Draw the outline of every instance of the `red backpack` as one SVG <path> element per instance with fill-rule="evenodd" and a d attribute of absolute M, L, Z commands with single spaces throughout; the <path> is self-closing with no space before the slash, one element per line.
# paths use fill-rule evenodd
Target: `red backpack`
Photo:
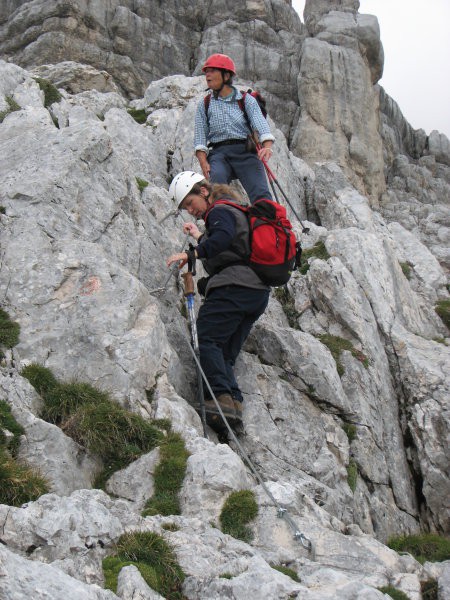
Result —
<path fill-rule="evenodd" d="M 296 237 L 286 213 L 286 208 L 280 204 L 268 199 L 259 199 L 252 205 L 241 205 L 229 200 L 218 200 L 212 205 L 226 204 L 238 209 L 245 213 L 249 221 L 250 255 L 247 260 L 248 264 L 266 285 L 273 287 L 284 285 L 288 282 L 294 270 L 300 265 L 301 251 L 300 243 Z"/>

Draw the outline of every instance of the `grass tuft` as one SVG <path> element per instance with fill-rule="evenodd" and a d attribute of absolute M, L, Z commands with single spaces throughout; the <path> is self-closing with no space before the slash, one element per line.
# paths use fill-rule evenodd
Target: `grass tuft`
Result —
<path fill-rule="evenodd" d="M 133 117 L 136 122 L 140 124 L 145 124 L 147 119 L 147 114 L 145 110 L 146 109 L 140 109 L 128 108 L 127 111 L 130 116 Z"/>
<path fill-rule="evenodd" d="M 0 400 L 0 445 L 6 448 L 11 453 L 12 457 L 16 457 L 20 443 L 20 436 L 25 433 L 23 427 L 17 423 L 12 414 L 9 404 L 4 400 Z M 3 430 L 7 430 L 14 435 L 8 442 Z"/>
<path fill-rule="evenodd" d="M 186 449 L 184 442 L 180 435 L 170 431 L 160 447 L 160 461 L 155 470 L 154 479 L 155 493 L 146 503 L 143 511 L 142 516 L 152 516 L 157 514 L 166 515 L 181 514 L 181 510 L 179 502 L 179 492 L 182 486 L 185 475 L 187 461 L 189 454 Z"/>
<path fill-rule="evenodd" d="M 402 271 L 406 278 L 409 280 L 411 279 L 411 264 L 408 262 L 402 262 L 398 263 L 400 264 Z"/>
<path fill-rule="evenodd" d="M 388 540 L 387 545 L 394 550 L 398 552 L 407 552 L 413 555 L 416 560 L 423 565 L 426 561 L 433 562 L 440 562 L 450 560 L 450 538 L 437 535 L 438 534 L 421 534 L 423 535 L 401 536 L 393 537 Z"/>
<path fill-rule="evenodd" d="M 4 445 L 0 447 L 0 504 L 3 504 L 17 507 L 27 502 L 35 500 L 45 493 L 49 492 L 49 487 L 48 483 L 42 476 L 32 469 L 13 458 Z"/>
<path fill-rule="evenodd" d="M 450 299 L 448 300 L 444 300 L 438 301 L 435 307 L 436 312 L 442 320 L 449 330 L 450 328 Z"/>
<path fill-rule="evenodd" d="M 224 504 L 219 518 L 222 531 L 246 542 L 250 542 L 253 538 L 253 532 L 247 524 L 254 519 L 255 519 L 258 513 L 258 506 L 253 492 L 249 490 L 242 490 L 230 494 Z"/>
<path fill-rule="evenodd" d="M 357 437 L 357 430 L 356 425 L 352 423 L 344 422 L 342 427 L 347 436 L 349 444 Z"/>
<path fill-rule="evenodd" d="M 346 350 L 351 352 L 352 356 L 361 362 L 366 369 L 368 368 L 369 364 L 368 358 L 360 351 L 354 348 L 350 341 L 341 337 L 328 334 L 323 334 L 318 336 L 319 340 L 328 347 L 336 363 L 337 371 L 340 377 L 345 371 L 345 370 L 340 359 L 341 353 Z"/>
<path fill-rule="evenodd" d="M 289 292 L 287 286 L 281 286 L 274 289 L 274 294 L 277 300 L 279 301 L 286 316 L 290 327 L 294 329 L 299 329 L 298 318 L 302 315 L 295 309 L 295 301 Z"/>
<path fill-rule="evenodd" d="M 76 410 L 82 406 L 91 405 L 98 405 L 109 401 L 108 394 L 97 389 L 89 384 L 80 382 L 73 382 L 69 383 L 58 383 L 50 389 L 45 395 L 45 402 L 41 417 L 47 421 L 58 425 L 66 421 Z"/>
<path fill-rule="evenodd" d="M 49 491 L 49 484 L 38 472 L 16 459 L 20 443 L 20 437 L 24 432 L 23 427 L 17 423 L 12 414 L 9 404 L 5 400 L 0 400 L 0 504 L 19 506 L 27 502 L 35 500 Z M 6 430 L 12 434 L 10 437 L 5 434 Z"/>
<path fill-rule="evenodd" d="M 431 579 L 429 580 L 421 582 L 421 586 L 422 600 L 439 600 L 439 588 L 437 579 Z"/>
<path fill-rule="evenodd" d="M 330 256 L 323 242 L 319 241 L 311 248 L 307 249 L 303 249 L 302 254 L 302 265 L 300 268 L 300 273 L 304 275 L 309 271 L 310 265 L 308 262 L 308 258 L 318 258 L 323 260 L 327 260 Z"/>
<path fill-rule="evenodd" d="M 156 426 L 139 415 L 130 412 L 111 400 L 106 392 L 100 391 L 87 383 L 59 383 L 48 368 L 34 364 L 22 369 L 22 375 L 27 378 L 43 398 L 44 406 L 41 417 L 48 421 L 59 425 L 67 435 L 102 459 L 105 468 L 94 483 L 101 488 L 116 470 L 122 469 L 145 453 L 153 449 L 161 443 L 164 438 L 163 432 Z"/>
<path fill-rule="evenodd" d="M 161 525 L 162 529 L 169 531 L 175 532 L 180 530 L 180 527 L 174 523 L 165 523 Z"/>
<path fill-rule="evenodd" d="M 44 93 L 44 107 L 47 108 L 54 103 L 59 102 L 63 98 L 58 90 L 51 82 L 47 80 L 42 78 L 36 77 L 35 80 L 38 84 L 40 88 Z"/>
<path fill-rule="evenodd" d="M 358 470 L 356 462 L 352 459 L 351 459 L 347 467 L 348 483 L 349 486 L 353 493 L 355 492 L 356 488 L 358 474 Z"/>
<path fill-rule="evenodd" d="M 117 580 L 120 570 L 126 565 L 135 565 L 148 585 L 169 600 L 183 600 L 182 587 L 185 575 L 178 563 L 175 554 L 169 544 L 160 536 L 152 532 L 133 532 L 122 535 L 119 539 L 116 546 L 116 555 L 103 559 L 103 567 L 105 578 L 105 587 L 115 592 L 117 591 Z"/>
<path fill-rule="evenodd" d="M 19 341 L 20 327 L 18 323 L 11 320 L 7 312 L 0 308 L 0 347 L 11 348 L 18 344 Z"/>
<path fill-rule="evenodd" d="M 6 116 L 12 112 L 13 112 L 17 111 L 22 109 L 21 108 L 17 102 L 11 97 L 6 95 L 5 99 L 7 103 L 9 108 L 5 110 L 0 112 L 0 123 L 2 123 Z"/>
<path fill-rule="evenodd" d="M 136 177 L 136 181 L 141 194 L 144 190 L 149 184 L 147 181 L 138 177 Z"/>
<path fill-rule="evenodd" d="M 47 368 L 36 363 L 33 363 L 23 368 L 21 372 L 22 377 L 26 378 L 35 389 L 39 395 L 41 395 L 44 399 L 51 390 L 58 385 L 58 382 L 51 371 Z"/>
<path fill-rule="evenodd" d="M 300 579 L 297 574 L 296 571 L 291 568 L 281 565 L 271 565 L 272 568 L 286 575 L 292 579 L 297 582 L 300 582 Z"/>
<path fill-rule="evenodd" d="M 104 481 L 114 472 L 125 467 L 143 454 L 148 452 L 157 446 L 163 438 L 162 432 L 140 416 L 128 411 L 109 399 L 98 404 L 88 404 L 80 406 L 62 425 L 63 431 L 77 442 L 99 456 L 103 461 L 105 468 L 105 472 L 99 481 Z"/>
<path fill-rule="evenodd" d="M 400 590 L 397 589 L 392 586 L 385 586 L 377 589 L 381 592 L 388 595 L 395 600 L 409 600 L 409 598 L 405 593 Z"/>

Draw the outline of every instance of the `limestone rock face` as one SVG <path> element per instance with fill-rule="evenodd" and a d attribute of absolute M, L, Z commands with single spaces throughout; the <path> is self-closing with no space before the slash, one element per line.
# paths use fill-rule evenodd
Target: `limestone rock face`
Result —
<path fill-rule="evenodd" d="M 90 89 L 95 84 L 98 91 L 116 84 L 127 96 L 140 97 L 150 82 L 174 73 L 189 74 L 198 73 L 207 55 L 214 52 L 232 52 L 240 78 L 257 82 L 267 90 L 277 118 L 288 128 L 297 113 L 295 73 L 298 67 L 298 55 L 304 29 L 297 14 L 286 0 L 255 1 L 236 5 L 227 1 L 215 2 L 213 7 L 206 1 L 190 3 L 120 0 L 109 2 L 77 0 L 69 3 L 63 0 L 24 1 L 6 4 L 0 15 L 0 56 L 26 67 L 71 61 L 71 67 L 66 63 L 63 68 L 41 67 L 39 73 L 73 92 L 82 91 L 74 86 Z M 75 63 L 90 65 L 82 74 Z"/>
<path fill-rule="evenodd" d="M 374 51 L 369 42 L 361 49 L 362 44 L 359 40 L 360 28 L 356 16 L 351 12 L 327 12 L 313 28 L 317 35 L 304 41 L 302 48 L 298 85 L 301 113 L 293 134 L 292 147 L 294 153 L 311 161 L 333 160 L 342 166 L 354 185 L 371 197 L 375 203 L 384 189 L 382 141 L 379 132 L 378 109 L 378 97 L 372 85 L 377 79 L 372 73 L 368 57 L 372 57 Z M 376 73 L 381 71 L 382 59 L 378 59 L 377 66 L 372 68 Z M 374 32 L 372 38 L 379 39 Z M 317 17 L 315 9 L 313 15 Z"/>
<path fill-rule="evenodd" d="M 261 591 L 268 600 L 291 597 L 312 600 L 382 599 L 379 587 L 392 584 L 419 600 L 419 582 L 434 576 L 444 591 L 449 585 L 445 565 L 425 566 L 384 546 L 391 535 L 448 531 L 449 459 L 446 444 L 449 428 L 448 399 L 450 395 L 448 330 L 433 308 L 438 300 L 449 300 L 446 275 L 448 176 L 446 140 L 435 135 L 428 140 L 407 129 L 401 132 L 401 112 L 384 110 L 379 130 L 371 105 L 382 92 L 372 85 L 381 64 L 374 21 L 357 16 L 357 2 L 307 3 L 308 29 L 315 34 L 303 43 L 300 84 L 307 109 L 297 125 L 318 119 L 316 146 L 325 144 L 318 122 L 331 117 L 337 162 L 326 162 L 326 150 L 309 163 L 293 153 L 275 115 L 268 118 L 277 142 L 270 164 L 309 235 L 290 210 L 289 214 L 305 249 L 313 251 L 303 272 L 294 273 L 286 289 L 272 291 L 268 309 L 253 329 L 235 368 L 244 397 L 243 432 L 226 444 L 209 430 L 207 440 L 195 409 L 197 381 L 179 279 L 168 271 L 165 260 L 186 241 L 175 205 L 168 193 L 169 180 L 181 169 L 199 168 L 192 154 L 192 121 L 204 93 L 203 77 L 174 74 L 151 82 L 140 97 L 129 103 L 98 73 L 70 64 L 61 101 L 48 106 L 33 72 L 0 60 L 0 292 L 3 308 L 20 326 L 19 344 L 3 352 L 0 367 L 0 394 L 25 430 L 18 457 L 48 474 L 52 492 L 20 507 L 0 505 L 0 597 L 115 598 L 104 587 L 102 559 L 114 553 L 117 540 L 126 531 L 153 531 L 169 541 L 186 575 L 182 593 L 188 598 L 257 598 Z M 109 478 L 105 492 L 91 488 L 101 464 L 60 429 L 41 420 L 42 400 L 19 373 L 24 365 L 34 362 L 48 366 L 61 381 L 82 380 L 110 393 L 115 401 L 146 418 L 169 419 L 190 454 L 181 494 L 181 515 L 140 517 L 142 506 L 155 489 L 153 478 L 160 452 L 156 449 Z M 2 31 L 26 31 L 24 15 L 39 23 L 46 14 L 49 37 L 38 35 L 39 44 L 53 44 L 53 27 L 74 27 L 73 14 L 92 14 L 82 26 L 96 33 L 98 54 L 106 49 L 98 41 L 110 31 L 98 25 L 115 18 L 123 40 L 154 4 L 70 3 L 40 1 L 1 5 Z M 290 5 L 280 2 L 249 2 L 235 10 L 236 31 L 248 33 L 248 14 L 263 28 L 280 26 L 278 44 L 293 48 L 298 22 L 289 22 Z M 251 489 L 259 507 L 249 545 L 220 531 L 220 512 L 230 493 Z M 204 5 L 169 5 L 153 14 L 162 32 L 170 29 L 176 9 L 185 27 L 197 21 Z M 118 593 L 123 599 L 159 597 L 130 566 L 119 577 Z M 208 31 L 217 33 L 198 52 L 210 52 L 230 26 L 224 19 L 231 5 L 221 2 L 208 15 Z M 368 119 L 366 133 L 353 105 L 330 101 L 332 85 L 341 93 L 350 80 L 356 85 L 354 99 Z M 300 583 L 272 568 L 280 564 L 294 569 Z M 386 187 L 379 207 L 374 199 L 381 172 Z M 146 122 L 137 124 L 128 109 L 143 109 Z M 129 76 L 126 69 L 111 77 L 119 88 Z M 361 170 L 367 148 L 378 158 Z M 62 77 L 66 70 L 48 66 L 48 77 Z M 243 51 L 237 60 L 259 62 Z M 329 69 L 319 70 L 318 61 L 326 56 Z M 279 66 L 274 53 L 270 67 L 272 75 Z M 184 52 L 182 40 L 172 53 Z M 87 87 L 105 85 L 103 93 Z M 19 51 L 33 53 L 32 43 Z M 321 258 L 314 256 L 320 242 Z"/>

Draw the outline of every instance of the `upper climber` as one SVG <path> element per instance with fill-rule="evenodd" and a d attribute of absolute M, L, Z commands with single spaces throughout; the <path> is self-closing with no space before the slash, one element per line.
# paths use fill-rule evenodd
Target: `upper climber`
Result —
<path fill-rule="evenodd" d="M 209 98 L 200 100 L 197 108 L 195 120 L 194 146 L 204 177 L 212 183 L 230 183 L 232 179 L 239 179 L 252 203 L 259 198 L 272 198 L 269 188 L 262 159 L 267 160 L 272 156 L 274 137 L 256 99 L 250 94 L 243 94 L 232 85 L 236 72 L 233 60 L 225 54 L 212 54 L 204 64 L 202 70 L 205 74 Z M 246 147 L 247 137 L 252 131 L 256 132 L 262 147 L 257 154 Z M 242 106 L 246 112 L 238 104 L 244 97 Z"/>

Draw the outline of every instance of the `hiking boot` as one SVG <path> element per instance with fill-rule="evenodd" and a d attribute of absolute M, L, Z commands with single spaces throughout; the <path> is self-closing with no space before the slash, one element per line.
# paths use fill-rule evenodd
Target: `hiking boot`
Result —
<path fill-rule="evenodd" d="M 205 410 L 207 423 L 216 431 L 221 431 L 227 428 L 226 427 L 220 414 L 215 402 L 212 400 L 205 400 Z M 236 414 L 233 399 L 230 394 L 225 393 L 223 394 L 219 394 L 216 399 L 225 417 L 230 423 L 234 421 L 236 417 Z"/>
<path fill-rule="evenodd" d="M 236 420 L 242 422 L 242 402 L 236 399 L 234 399 L 234 404 L 236 416 Z"/>

